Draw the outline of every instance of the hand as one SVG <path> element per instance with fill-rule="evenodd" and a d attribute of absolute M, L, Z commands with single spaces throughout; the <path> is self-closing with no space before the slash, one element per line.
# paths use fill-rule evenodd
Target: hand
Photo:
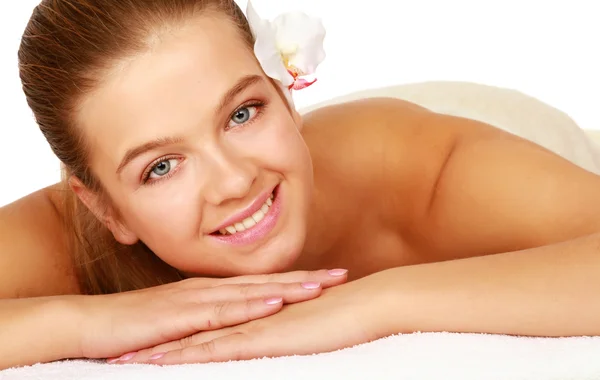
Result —
<path fill-rule="evenodd" d="M 209 332 L 203 332 L 146 350 L 140 351 L 127 362 L 144 362 L 162 365 L 167 364 L 200 363 L 236 360 L 247 360 L 255 358 L 327 352 L 374 340 L 389 335 L 385 323 L 389 318 L 386 314 L 386 300 L 382 297 L 380 277 L 366 278 L 323 291 L 319 298 L 302 303 L 286 306 L 277 314 L 237 326 Z"/>
<path fill-rule="evenodd" d="M 186 337 L 200 331 L 216 330 L 228 326 L 232 326 L 270 315 L 280 311 L 284 303 L 294 303 L 308 300 L 319 296 L 323 288 L 337 285 L 346 281 L 347 275 L 333 275 L 326 270 L 311 272 L 291 272 L 282 274 L 245 276 L 223 279 L 194 278 L 162 286 L 124 293 L 98 296 L 82 296 L 76 298 L 82 322 L 77 328 L 82 332 L 79 357 L 94 358 L 116 357 L 120 355 Z"/>

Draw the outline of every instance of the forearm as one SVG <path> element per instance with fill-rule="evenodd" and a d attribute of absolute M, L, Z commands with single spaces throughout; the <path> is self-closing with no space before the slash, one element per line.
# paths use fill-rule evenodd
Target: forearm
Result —
<path fill-rule="evenodd" d="M 68 296 L 66 297 L 48 297 L 21 299 L 4 299 L 0 301 L 0 370 L 12 367 L 52 361 L 68 358 L 76 357 L 79 350 L 79 324 L 76 306 L 71 300 L 78 296 Z"/>
<path fill-rule="evenodd" d="M 386 297 L 395 310 L 385 313 L 392 318 L 386 321 L 390 333 L 421 331 L 435 331 L 491 333 L 532 336 L 565 336 L 600 335 L 600 235 L 594 235 L 568 242 L 516 252 L 392 269 L 381 273 L 385 277 Z"/>

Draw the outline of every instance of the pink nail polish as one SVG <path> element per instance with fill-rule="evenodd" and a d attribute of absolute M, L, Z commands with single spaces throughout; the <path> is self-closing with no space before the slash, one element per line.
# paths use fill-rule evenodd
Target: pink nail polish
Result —
<path fill-rule="evenodd" d="M 329 270 L 328 273 L 332 276 L 341 276 L 345 275 L 348 271 L 349 270 L 343 269 L 332 269 L 334 270 Z"/>
<path fill-rule="evenodd" d="M 283 301 L 282 298 L 270 298 L 265 300 L 265 303 L 269 305 L 275 305 L 281 303 Z"/>
<path fill-rule="evenodd" d="M 166 354 L 164 353 L 157 353 L 149 357 L 149 360 L 156 360 L 161 358 Z"/>
<path fill-rule="evenodd" d="M 305 289 L 311 290 L 319 288 L 321 285 L 320 283 L 316 282 L 306 282 L 301 284 L 301 286 Z"/>
<path fill-rule="evenodd" d="M 118 357 L 118 361 L 127 361 L 133 358 L 137 353 L 138 352 L 133 352 L 122 355 L 119 359 Z"/>

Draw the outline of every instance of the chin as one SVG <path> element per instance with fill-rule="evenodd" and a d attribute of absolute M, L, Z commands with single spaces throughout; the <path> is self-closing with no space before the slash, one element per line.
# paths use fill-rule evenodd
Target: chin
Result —
<path fill-rule="evenodd" d="M 299 226 L 293 226 L 299 228 L 292 228 L 286 229 L 286 233 L 279 234 L 266 244 L 252 252 L 239 252 L 229 257 L 227 263 L 223 263 L 220 267 L 220 272 L 225 276 L 231 276 L 254 275 L 280 273 L 286 272 L 291 270 L 302 254 L 303 250 L 305 235 L 304 230 Z"/>
<path fill-rule="evenodd" d="M 180 261 L 176 267 L 186 266 L 185 272 L 210 276 L 229 277 L 246 275 L 280 273 L 291 270 L 300 257 L 303 251 L 307 231 L 306 224 L 307 214 L 303 197 L 299 196 L 284 185 L 279 184 L 262 204 L 258 204 L 251 212 L 261 210 L 260 218 L 253 220 L 254 224 L 244 224 L 244 228 L 239 231 L 219 230 L 205 236 L 201 244 L 203 248 L 197 247 L 204 254 L 189 252 L 179 258 L 185 262 Z"/>
<path fill-rule="evenodd" d="M 213 257 L 212 260 L 206 260 L 202 260 L 202 267 L 197 267 L 192 268 L 188 265 L 188 270 L 182 271 L 192 277 L 232 277 L 248 275 L 257 275 L 289 272 L 302 254 L 303 236 L 294 237 L 286 236 L 278 236 L 271 244 L 251 253 L 239 253 L 228 257 L 227 260 L 221 260 L 223 256 L 219 257 Z M 211 265 L 206 265 L 210 261 Z"/>
<path fill-rule="evenodd" d="M 222 261 L 217 271 L 229 276 L 256 274 L 268 274 L 289 271 L 298 260 L 302 253 L 306 236 L 306 214 L 305 205 L 301 196 L 284 184 L 276 186 L 271 197 L 272 201 L 267 203 L 268 210 L 256 225 L 242 232 L 228 235 L 213 234 L 209 237 L 215 248 L 216 260 Z"/>
<path fill-rule="evenodd" d="M 299 259 L 302 253 L 304 239 L 304 235 L 292 237 L 287 234 L 289 236 L 280 236 L 271 245 L 245 257 L 245 260 L 240 260 L 240 265 L 242 262 L 246 265 L 239 268 L 242 274 L 265 274 L 280 273 L 289 271 Z"/>
<path fill-rule="evenodd" d="M 280 273 L 290 271 L 301 256 L 303 251 L 306 234 L 306 230 L 301 218 L 293 220 L 267 241 L 252 250 L 240 249 L 240 247 L 230 247 L 218 249 L 208 249 L 204 246 L 201 250 L 203 254 L 195 250 L 189 251 L 179 256 L 177 262 L 167 259 L 168 263 L 191 277 L 231 277 L 247 275 L 254 275 Z"/>

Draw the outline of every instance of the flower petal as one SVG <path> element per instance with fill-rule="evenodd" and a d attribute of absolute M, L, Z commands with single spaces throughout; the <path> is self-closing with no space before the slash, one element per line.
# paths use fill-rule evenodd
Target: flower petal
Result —
<path fill-rule="evenodd" d="M 289 64 L 295 67 L 301 71 L 301 75 L 310 75 L 315 73 L 317 67 L 325 58 L 325 52 L 323 48 L 323 44 L 326 32 L 321 20 L 318 18 L 311 17 L 301 12 L 291 12 L 278 16 L 273 22 L 276 34 L 276 48 L 285 53 L 295 51 L 295 53 L 290 55 Z"/>
<path fill-rule="evenodd" d="M 294 83 L 292 89 L 295 90 L 301 90 L 310 86 L 316 82 L 317 80 L 317 78 L 315 78 L 311 81 L 305 80 L 307 79 L 298 78 Z"/>
<path fill-rule="evenodd" d="M 254 53 L 262 68 L 266 75 L 281 82 L 284 86 L 288 86 L 292 84 L 294 80 L 287 70 L 277 49 L 274 26 L 267 20 L 262 20 L 255 10 L 250 1 L 248 1 L 246 16 L 250 25 L 253 34 L 255 38 Z"/>
<path fill-rule="evenodd" d="M 270 21 L 261 19 L 253 6 L 251 1 L 249 0 L 247 4 L 246 15 L 249 25 L 254 36 L 256 38 L 257 35 Z"/>
<path fill-rule="evenodd" d="M 293 78 L 286 68 L 279 53 L 275 47 L 275 43 L 274 32 L 268 32 L 273 30 L 271 26 L 266 27 L 268 28 L 263 28 L 263 32 L 257 34 L 254 50 L 255 55 L 260 63 L 265 74 L 274 79 L 280 81 L 283 85 L 288 86 L 294 82 Z"/>

